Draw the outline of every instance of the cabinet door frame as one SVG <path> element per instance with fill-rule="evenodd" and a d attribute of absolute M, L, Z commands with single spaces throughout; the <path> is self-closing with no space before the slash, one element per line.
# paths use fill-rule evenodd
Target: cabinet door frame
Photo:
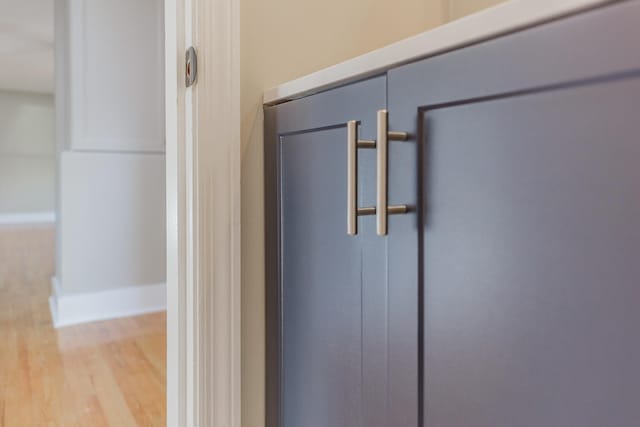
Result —
<path fill-rule="evenodd" d="M 265 256 L 265 287 L 266 355 L 265 366 L 266 370 L 265 423 L 266 427 L 282 427 L 282 390 L 281 386 L 282 364 L 282 322 L 281 221 L 280 149 L 282 136 L 322 129 L 345 127 L 348 120 L 368 121 L 371 128 L 375 128 L 376 110 L 386 107 L 386 75 L 378 75 L 349 85 L 275 106 L 265 106 L 264 143 Z M 364 104 L 368 107 L 363 110 L 357 106 Z M 344 152 L 337 155 L 346 155 L 346 138 Z M 347 233 L 345 212 L 344 232 Z M 326 108 L 330 104 L 337 108 Z"/>
<path fill-rule="evenodd" d="M 429 220 L 426 194 L 428 190 L 428 151 L 424 146 L 423 118 L 428 116 L 430 111 L 482 102 L 535 94 L 613 81 L 640 77 L 640 57 L 630 53 L 640 35 L 637 23 L 640 18 L 640 1 L 631 0 L 613 3 L 572 16 L 399 67 L 388 71 L 388 100 L 391 128 L 406 130 L 417 137 L 420 161 L 419 174 L 419 189 L 421 200 L 419 216 L 422 230 Z M 420 373 L 422 412 L 420 419 L 426 424 L 424 411 L 426 395 L 424 388 L 425 353 L 424 296 L 428 283 L 424 283 L 423 261 L 420 274 L 421 289 Z M 424 233 L 420 233 L 420 257 L 424 261 Z M 593 52 L 607 52 L 606 61 Z"/>

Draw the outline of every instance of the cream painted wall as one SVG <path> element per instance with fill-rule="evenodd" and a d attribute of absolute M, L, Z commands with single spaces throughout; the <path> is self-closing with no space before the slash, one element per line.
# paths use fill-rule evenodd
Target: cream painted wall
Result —
<path fill-rule="evenodd" d="M 434 27 L 444 22 L 446 14 L 446 0 L 328 0 L 317 2 L 294 0 L 242 0 L 241 5 L 241 100 L 242 122 L 242 315 L 243 332 L 242 350 L 242 423 L 244 427 L 259 427 L 264 425 L 264 300 L 263 217 L 262 94 L 264 89 L 342 61 Z"/>
<path fill-rule="evenodd" d="M 54 212 L 55 206 L 55 185 L 56 173 L 54 100 L 53 95 L 0 91 L 0 214 L 13 213 Z"/>
<path fill-rule="evenodd" d="M 262 94 L 265 89 L 416 34 L 500 2 L 500 0 L 326 0 L 321 3 L 295 0 L 241 0 L 241 90 L 242 138 L 242 355 L 242 423 L 244 427 L 260 427 L 264 425 L 264 296 L 263 217 Z"/>
<path fill-rule="evenodd" d="M 506 0 L 449 0 L 448 15 L 448 20 L 455 20 L 467 15 L 471 14 L 495 5 L 503 2 Z"/>

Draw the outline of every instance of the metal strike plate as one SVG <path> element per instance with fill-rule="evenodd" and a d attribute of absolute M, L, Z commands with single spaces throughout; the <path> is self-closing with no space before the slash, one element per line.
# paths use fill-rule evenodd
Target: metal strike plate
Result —
<path fill-rule="evenodd" d="M 196 83 L 197 77 L 197 55 L 196 51 L 194 47 L 190 47 L 186 52 L 185 71 L 185 79 L 186 87 L 189 87 Z"/>

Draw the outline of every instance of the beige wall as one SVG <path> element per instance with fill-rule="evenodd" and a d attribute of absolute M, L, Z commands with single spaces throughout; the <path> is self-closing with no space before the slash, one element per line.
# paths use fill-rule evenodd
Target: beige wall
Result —
<path fill-rule="evenodd" d="M 448 0 L 448 20 L 454 20 L 500 3 L 504 2 L 506 0 Z"/>
<path fill-rule="evenodd" d="M 265 89 L 440 25 L 452 17 L 456 17 L 498 1 L 494 0 L 328 0 L 317 2 L 294 0 L 242 0 L 241 5 L 241 43 L 242 175 L 242 285 L 243 359 L 242 364 L 243 386 L 243 427 L 258 427 L 263 425 L 264 413 L 264 300 L 263 217 L 262 94 Z"/>

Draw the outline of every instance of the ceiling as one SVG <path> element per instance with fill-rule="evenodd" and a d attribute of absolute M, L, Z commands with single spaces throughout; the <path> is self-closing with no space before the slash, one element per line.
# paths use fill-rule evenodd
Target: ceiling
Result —
<path fill-rule="evenodd" d="M 45 93 L 53 93 L 54 83 L 54 0 L 0 0 L 0 90 L 23 91 Z"/>

